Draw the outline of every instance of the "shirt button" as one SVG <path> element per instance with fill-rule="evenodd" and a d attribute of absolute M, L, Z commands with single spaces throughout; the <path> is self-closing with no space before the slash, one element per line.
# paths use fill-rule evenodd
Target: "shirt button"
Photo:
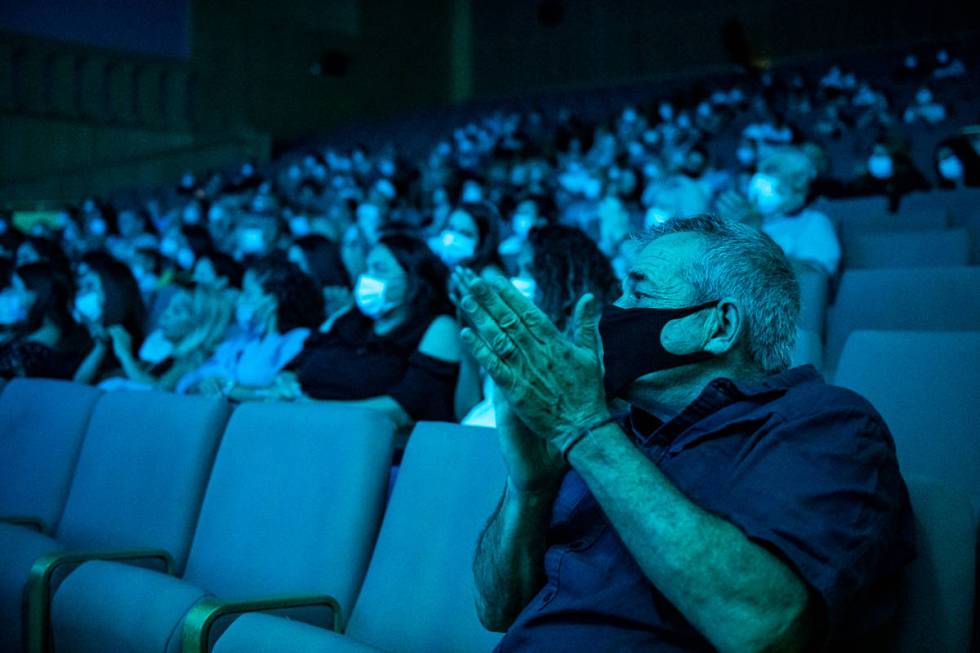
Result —
<path fill-rule="evenodd" d="M 555 597 L 556 593 L 553 589 L 548 589 L 542 596 L 542 603 L 546 604 L 552 601 Z"/>

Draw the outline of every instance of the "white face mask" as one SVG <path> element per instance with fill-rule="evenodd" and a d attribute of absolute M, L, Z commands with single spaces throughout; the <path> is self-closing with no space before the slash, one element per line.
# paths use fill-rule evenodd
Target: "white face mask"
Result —
<path fill-rule="evenodd" d="M 387 298 L 387 281 L 369 275 L 363 274 L 358 277 L 354 290 L 354 298 L 358 309 L 366 316 L 375 320 L 391 308 Z"/>
<path fill-rule="evenodd" d="M 102 236 L 106 234 L 107 230 L 107 225 L 104 219 L 98 218 L 90 221 L 88 226 L 91 234 L 97 236 Z"/>
<path fill-rule="evenodd" d="M 453 266 L 468 260 L 474 255 L 476 249 L 477 243 L 476 239 L 463 235 L 458 232 L 446 229 L 439 237 L 436 242 L 435 252 L 443 261 L 446 265 Z"/>
<path fill-rule="evenodd" d="M 258 228 L 244 228 L 239 233 L 239 248 L 243 254 L 255 254 L 263 251 L 265 247 L 265 240 L 263 231 Z"/>
<path fill-rule="evenodd" d="M 536 283 L 532 277 L 512 277 L 510 280 L 512 284 L 521 294 L 532 302 L 535 300 L 536 290 Z"/>
<path fill-rule="evenodd" d="M 648 229 L 666 222 L 671 218 L 671 214 L 667 211 L 659 207 L 652 207 L 646 212 L 645 219 L 645 227 Z"/>
<path fill-rule="evenodd" d="M 742 146 L 737 149 L 736 154 L 739 163 L 746 166 L 751 165 L 755 160 L 756 156 L 755 149 L 750 146 Z"/>
<path fill-rule="evenodd" d="M 512 222 L 513 229 L 517 237 L 521 239 L 526 239 L 530 231 L 533 227 L 535 223 L 535 218 L 527 213 L 519 213 L 514 215 Z"/>
<path fill-rule="evenodd" d="M 176 255 L 176 260 L 180 268 L 186 270 L 192 269 L 196 261 L 196 258 L 193 251 L 189 248 L 184 247 L 179 249 Z"/>
<path fill-rule="evenodd" d="M 101 300 L 96 292 L 87 292 L 77 295 L 75 303 L 75 309 L 81 316 L 90 322 L 95 323 L 100 322 L 103 312 L 103 305 Z"/>
<path fill-rule="evenodd" d="M 158 329 L 149 334 L 143 343 L 138 353 L 139 359 L 149 363 L 155 365 L 163 361 L 174 352 L 174 344 L 164 336 L 162 331 Z"/>
<path fill-rule="evenodd" d="M 290 230 L 294 237 L 300 238 L 310 234 L 311 228 L 309 219 L 304 216 L 297 216 L 290 219 L 289 224 Z"/>
<path fill-rule="evenodd" d="M 194 225 L 199 224 L 201 215 L 199 207 L 191 205 L 184 209 L 183 216 L 183 223 L 190 225 Z"/>
<path fill-rule="evenodd" d="M 9 326 L 20 323 L 26 319 L 26 311 L 21 296 L 13 290 L 6 290 L 0 294 L 0 325 Z"/>
<path fill-rule="evenodd" d="M 778 179 L 768 174 L 756 173 L 752 178 L 749 184 L 748 197 L 756 206 L 761 213 L 765 216 L 773 215 L 779 212 L 785 204 L 786 199 L 780 189 Z"/>
<path fill-rule="evenodd" d="M 964 170 L 962 162 L 955 156 L 948 156 L 940 161 L 938 166 L 940 175 L 947 180 L 958 180 L 962 178 L 964 174 Z"/>
<path fill-rule="evenodd" d="M 894 165 L 892 158 L 885 154 L 872 154 L 868 161 L 868 170 L 870 175 L 877 179 L 885 179 L 889 178 L 893 175 Z"/>
<path fill-rule="evenodd" d="M 161 240 L 160 250 L 163 255 L 169 258 L 172 258 L 176 256 L 179 249 L 179 244 L 176 239 L 168 237 Z"/>

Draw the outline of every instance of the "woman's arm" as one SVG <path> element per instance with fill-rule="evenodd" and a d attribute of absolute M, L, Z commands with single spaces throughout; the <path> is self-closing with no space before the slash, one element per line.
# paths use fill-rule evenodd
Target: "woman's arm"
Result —
<path fill-rule="evenodd" d="M 73 380 L 78 383 L 91 384 L 95 378 L 104 360 L 107 350 L 107 344 L 99 339 L 95 339 L 93 347 L 79 366 L 75 373 Z"/>

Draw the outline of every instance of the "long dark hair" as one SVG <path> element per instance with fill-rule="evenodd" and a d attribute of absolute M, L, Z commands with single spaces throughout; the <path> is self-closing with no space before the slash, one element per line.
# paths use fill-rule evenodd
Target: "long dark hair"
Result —
<path fill-rule="evenodd" d="M 98 251 L 85 254 L 82 260 L 100 279 L 105 299 L 102 322 L 105 327 L 117 324 L 123 326 L 131 336 L 135 345 L 141 344 L 144 333 L 145 317 L 145 309 L 138 285 L 129 267 L 105 252 Z"/>
<path fill-rule="evenodd" d="M 379 238 L 378 245 L 383 245 L 389 250 L 406 274 L 407 280 L 406 303 L 410 311 L 408 324 L 426 324 L 437 315 L 454 315 L 454 308 L 448 296 L 448 283 L 449 271 L 445 265 L 420 238 L 405 232 L 387 232 Z"/>
<path fill-rule="evenodd" d="M 601 307 L 616 299 L 620 292 L 620 284 L 613 271 L 609 260 L 599 249 L 593 240 L 578 228 L 562 225 L 549 225 L 532 228 L 527 239 L 533 252 L 531 273 L 537 286 L 536 300 L 540 308 L 560 329 L 564 329 L 579 298 L 586 293 L 593 293 L 597 306 Z"/>
<path fill-rule="evenodd" d="M 20 330 L 22 335 L 30 334 L 41 328 L 47 319 L 61 332 L 59 337 L 62 342 L 78 327 L 71 315 L 70 308 L 72 297 L 72 291 L 57 266 L 49 262 L 39 261 L 18 267 L 15 273 L 23 282 L 26 288 L 35 294 L 35 300 Z"/>
<path fill-rule="evenodd" d="M 256 279 L 264 292 L 274 296 L 277 302 L 277 328 L 280 333 L 286 333 L 294 329 L 304 327 L 315 331 L 324 320 L 324 296 L 314 281 L 294 264 L 277 254 L 264 258 L 249 268 L 254 274 Z"/>
<path fill-rule="evenodd" d="M 501 271 L 505 268 L 498 252 L 500 243 L 501 217 L 496 208 L 488 202 L 482 201 L 478 202 L 463 202 L 455 208 L 471 216 L 477 228 L 478 234 L 478 243 L 473 258 L 469 265 L 473 270 L 479 272 L 490 266 L 497 266 Z"/>

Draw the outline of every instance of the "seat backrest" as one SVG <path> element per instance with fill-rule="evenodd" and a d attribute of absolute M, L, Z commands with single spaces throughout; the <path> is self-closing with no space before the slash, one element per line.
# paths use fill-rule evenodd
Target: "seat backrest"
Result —
<path fill-rule="evenodd" d="M 980 294 L 980 267 L 949 267 L 943 268 L 848 270 L 843 274 L 835 303 L 829 308 L 825 354 L 825 369 L 834 369 L 847 337 L 855 330 L 904 330 L 927 331 L 980 330 L 980 302 L 976 301 Z"/>
<path fill-rule="evenodd" d="M 936 266 L 965 266 L 970 264 L 971 247 L 970 236 L 966 229 L 950 229 L 946 230 L 931 230 L 873 233 L 863 234 L 849 241 L 844 251 L 845 267 L 849 269 L 872 268 L 912 268 Z"/>
<path fill-rule="evenodd" d="M 62 381 L 43 379 L 13 379 L 0 395 L 0 515 L 38 517 L 49 531 L 54 530 L 63 510 L 82 441 L 93 409 L 101 393 L 94 387 Z"/>
<path fill-rule="evenodd" d="M 824 333 L 828 299 L 829 281 L 825 271 L 809 267 L 805 267 L 796 271 L 796 275 L 800 286 L 801 308 L 797 323 L 801 329 L 822 335 Z"/>
<path fill-rule="evenodd" d="M 96 404 L 82 447 L 57 537 L 66 546 L 76 549 L 163 548 L 172 554 L 179 568 L 183 566 L 215 452 L 231 409 L 225 399 L 177 395 L 154 391 L 119 391 L 103 395 Z"/>
<path fill-rule="evenodd" d="M 485 630 L 479 622 L 474 605 L 475 594 L 471 566 L 477 538 L 500 498 L 506 476 L 495 430 L 442 423 L 420 423 L 410 437 L 365 581 L 349 622 L 347 633 L 357 640 L 385 650 L 435 653 L 491 650 L 500 637 Z"/>
<path fill-rule="evenodd" d="M 393 451 L 394 427 L 381 413 L 365 409 L 310 402 L 245 404 L 237 408 L 224 435 L 206 491 L 185 574 L 185 579 L 226 599 L 241 599 L 272 595 L 329 594 L 338 600 L 344 612 L 349 614 L 368 563 L 381 517 Z"/>
<path fill-rule="evenodd" d="M 791 354 L 791 366 L 794 367 L 804 365 L 813 365 L 818 371 L 822 371 L 823 365 L 823 344 L 819 334 L 806 330 L 797 328 L 797 335 L 793 350 Z"/>
<path fill-rule="evenodd" d="M 977 522 L 967 497 L 927 478 L 912 476 L 907 481 L 917 530 L 917 557 L 906 570 L 896 650 L 900 653 L 917 653 L 921 651 L 937 651 L 966 653 L 970 648 L 975 592 L 975 555 L 977 540 Z"/>
<path fill-rule="evenodd" d="M 902 472 L 939 478 L 956 490 L 972 498 L 980 509 L 980 414 L 976 402 L 980 379 L 980 332 L 873 332 L 857 331 L 847 340 L 834 383 L 856 391 L 866 397 L 882 415 L 892 432 Z"/>

